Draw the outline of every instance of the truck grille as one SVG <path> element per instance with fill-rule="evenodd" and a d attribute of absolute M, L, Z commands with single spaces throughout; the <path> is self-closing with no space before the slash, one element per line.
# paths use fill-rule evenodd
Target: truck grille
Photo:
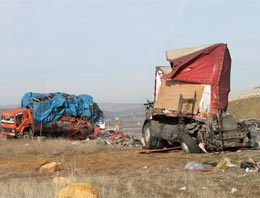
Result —
<path fill-rule="evenodd" d="M 3 131 L 6 132 L 12 132 L 13 129 L 11 128 L 3 128 Z"/>

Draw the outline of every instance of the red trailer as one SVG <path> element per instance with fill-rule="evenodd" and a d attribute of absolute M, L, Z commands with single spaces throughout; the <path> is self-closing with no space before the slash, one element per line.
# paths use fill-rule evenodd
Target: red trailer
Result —
<path fill-rule="evenodd" d="M 234 147 L 250 147 L 254 145 L 249 132 L 245 125 L 241 125 L 234 119 L 232 115 L 227 114 L 226 111 L 228 104 L 228 96 L 230 89 L 230 81 L 231 59 L 227 45 L 222 43 L 207 45 L 191 48 L 172 50 L 166 52 L 167 59 L 170 63 L 170 66 L 157 66 L 155 72 L 154 102 L 147 105 L 146 118 L 143 128 L 143 134 L 146 146 L 150 148 L 161 148 L 167 145 L 181 144 L 185 152 L 194 152 L 223 150 Z"/>

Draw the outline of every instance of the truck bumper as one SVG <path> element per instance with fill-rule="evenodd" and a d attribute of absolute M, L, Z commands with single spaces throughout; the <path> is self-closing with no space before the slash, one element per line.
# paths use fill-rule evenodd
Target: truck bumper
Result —
<path fill-rule="evenodd" d="M 16 136 L 16 133 L 9 132 L 1 131 L 1 134 L 7 136 L 14 136 L 12 137 Z"/>

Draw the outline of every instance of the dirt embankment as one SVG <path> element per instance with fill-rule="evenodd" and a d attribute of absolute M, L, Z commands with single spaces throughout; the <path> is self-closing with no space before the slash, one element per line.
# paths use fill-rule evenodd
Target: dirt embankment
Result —
<path fill-rule="evenodd" d="M 228 110 L 227 110 L 229 113 L 234 115 L 237 119 L 246 118 L 260 118 L 260 97 L 253 97 L 255 98 L 250 98 L 233 101 L 229 102 Z"/>

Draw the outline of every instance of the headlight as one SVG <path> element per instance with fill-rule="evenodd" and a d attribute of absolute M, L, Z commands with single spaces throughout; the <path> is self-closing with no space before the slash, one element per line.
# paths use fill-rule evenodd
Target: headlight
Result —
<path fill-rule="evenodd" d="M 15 131 L 15 129 L 12 129 L 13 134 Z"/>

